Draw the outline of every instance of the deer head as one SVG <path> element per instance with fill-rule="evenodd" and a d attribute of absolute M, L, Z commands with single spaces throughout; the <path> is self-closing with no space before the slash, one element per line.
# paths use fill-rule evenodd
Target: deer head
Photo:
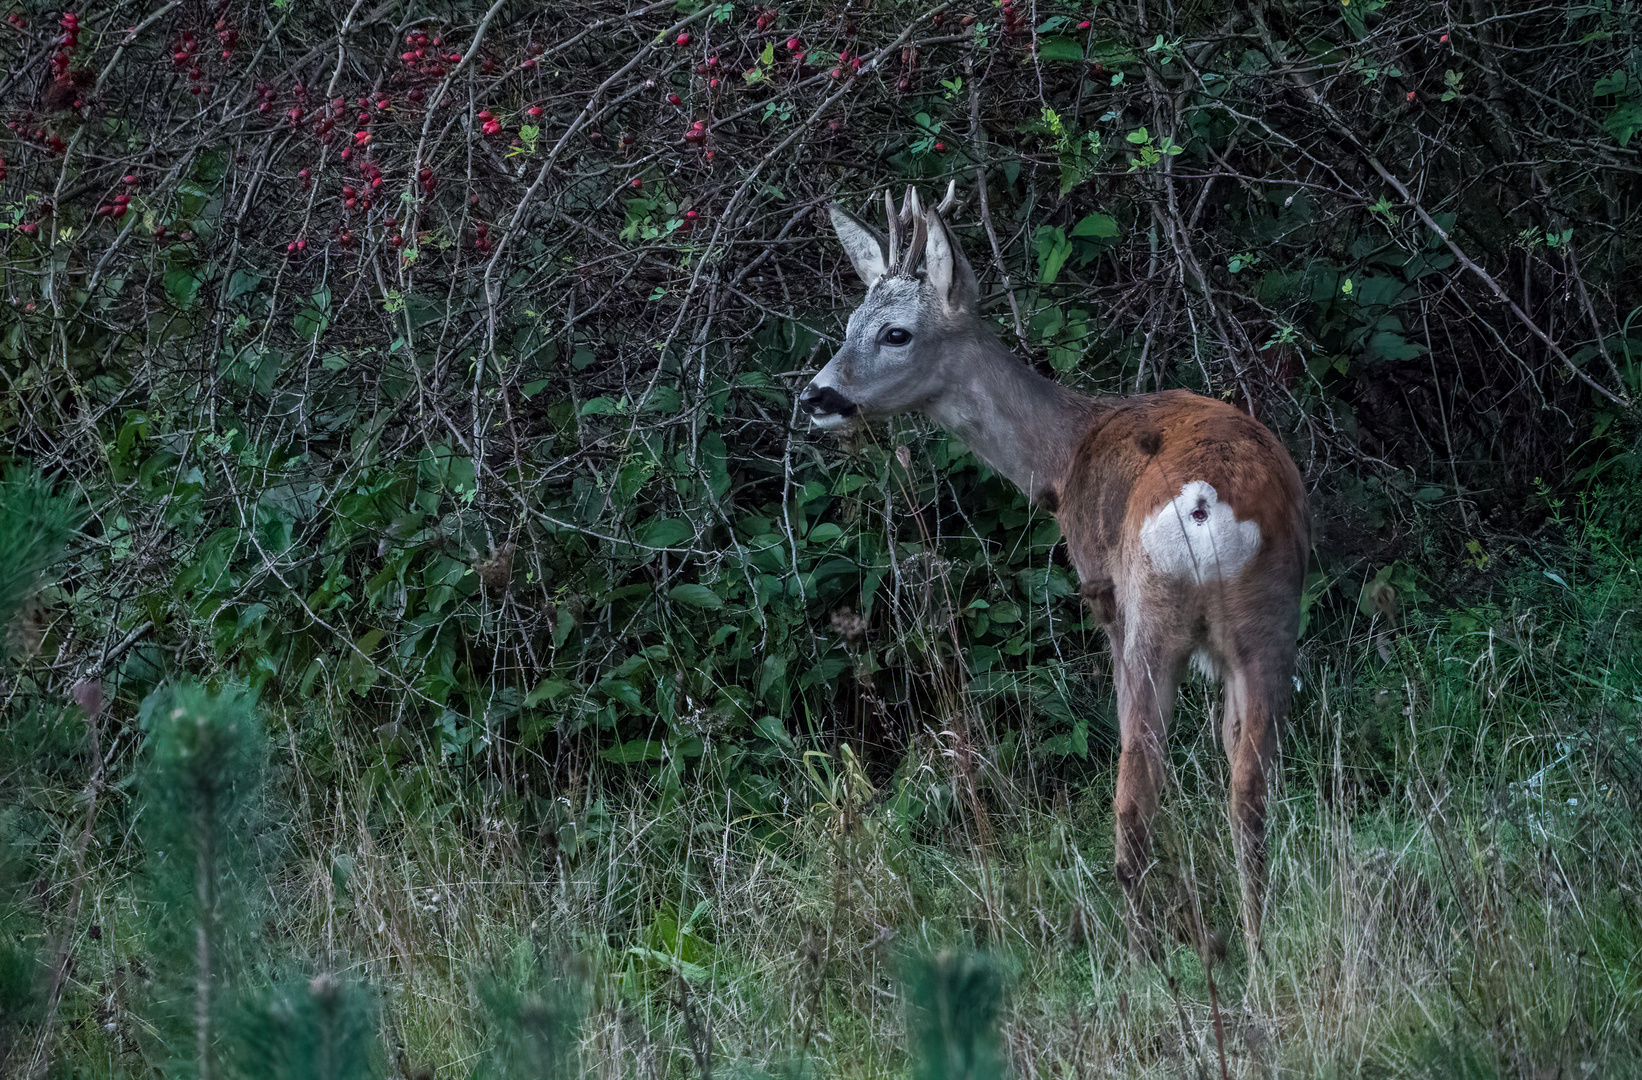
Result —
<path fill-rule="evenodd" d="M 942 216 L 956 202 L 954 182 L 939 207 L 923 208 L 915 188 L 909 186 L 898 212 L 889 193 L 885 193 L 887 236 L 833 203 L 829 212 L 840 241 L 868 292 L 849 319 L 843 345 L 800 395 L 799 402 L 817 428 L 841 427 L 857 416 L 885 416 L 911 409 L 927 409 L 952 383 L 957 354 L 953 344 L 980 331 L 978 286 L 972 269 L 947 230 Z"/>

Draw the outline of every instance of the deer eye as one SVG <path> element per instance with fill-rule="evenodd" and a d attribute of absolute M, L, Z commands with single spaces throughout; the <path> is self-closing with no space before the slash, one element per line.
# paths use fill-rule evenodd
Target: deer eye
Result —
<path fill-rule="evenodd" d="M 892 346 L 903 346 L 909 343 L 912 335 L 905 329 L 897 327 L 888 330 L 884 336 L 885 343 Z"/>

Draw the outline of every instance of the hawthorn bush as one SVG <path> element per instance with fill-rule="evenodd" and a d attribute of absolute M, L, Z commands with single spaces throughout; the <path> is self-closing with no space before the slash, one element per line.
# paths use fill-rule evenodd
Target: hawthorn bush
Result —
<path fill-rule="evenodd" d="M 20 4 L 1 33 L 0 240 L 4 245 L 0 421 L 11 454 L 80 489 L 97 511 L 71 574 L 48 599 L 27 685 L 50 694 L 91 670 L 131 705 L 170 671 L 237 677 L 280 699 L 325 701 L 392 740 L 515 773 L 570 767 L 588 753 L 681 766 L 709 747 L 769 749 L 806 730 L 894 744 L 930 716 L 1031 708 L 1054 754 L 1086 753 L 1094 727 L 1068 710 L 1094 648 L 1048 523 L 952 442 L 913 426 L 844 460 L 793 421 L 792 392 L 822 359 L 857 288 L 818 213 L 831 198 L 859 206 L 888 188 L 957 182 L 966 199 L 953 220 L 992 293 L 1001 331 L 1038 365 L 1096 391 L 1184 385 L 1240 401 L 1283 432 L 1319 492 L 1320 603 L 1357 600 L 1346 579 L 1413 553 L 1485 558 L 1482 528 L 1521 529 L 1563 488 L 1619 478 L 1636 465 L 1638 156 L 1642 87 L 1636 24 L 1618 10 L 1359 4 L 1101 8 L 1049 5 L 614 4 L 258 5 L 188 1 L 145 15 Z"/>

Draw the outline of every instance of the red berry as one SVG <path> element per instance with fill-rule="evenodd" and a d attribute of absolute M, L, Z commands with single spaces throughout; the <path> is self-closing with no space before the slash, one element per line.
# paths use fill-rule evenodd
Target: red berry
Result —
<path fill-rule="evenodd" d="M 122 182 L 128 185 L 132 185 L 138 183 L 138 177 L 134 174 L 127 174 L 122 177 Z"/>
<path fill-rule="evenodd" d="M 691 40 L 691 35 L 687 32 L 681 32 L 676 39 L 676 44 L 681 47 L 689 46 Z"/>
<path fill-rule="evenodd" d="M 642 189 L 643 183 L 642 177 L 634 177 L 630 182 L 630 186 L 635 189 Z"/>
<path fill-rule="evenodd" d="M 33 237 L 38 233 L 38 223 L 29 222 L 19 226 L 19 230 L 26 236 Z"/>
<path fill-rule="evenodd" d="M 797 52 L 801 47 L 800 39 L 795 36 L 788 39 L 786 45 L 789 51 Z"/>
<path fill-rule="evenodd" d="M 1416 91 L 1411 90 L 1406 93 L 1406 100 L 1409 102 L 1413 102 L 1416 98 Z"/>
<path fill-rule="evenodd" d="M 1088 20 L 1084 20 L 1078 24 L 1078 30 L 1088 30 L 1091 26 L 1091 22 Z"/>
<path fill-rule="evenodd" d="M 669 104 L 677 106 L 682 104 L 682 99 L 679 94 L 673 93 L 675 94 L 669 94 L 667 100 Z"/>
<path fill-rule="evenodd" d="M 934 145 L 935 152 L 944 153 L 947 149 L 944 142 L 937 141 Z"/>
<path fill-rule="evenodd" d="M 1445 32 L 1439 37 L 1439 43 L 1444 44 L 1448 44 L 1450 40 L 1450 35 Z"/>
<path fill-rule="evenodd" d="M 543 115 L 543 111 L 540 107 L 532 106 L 525 110 L 527 116 L 534 118 L 537 118 Z"/>
<path fill-rule="evenodd" d="M 684 217 L 689 220 L 696 220 L 699 216 L 699 212 L 693 209 L 686 211 Z"/>

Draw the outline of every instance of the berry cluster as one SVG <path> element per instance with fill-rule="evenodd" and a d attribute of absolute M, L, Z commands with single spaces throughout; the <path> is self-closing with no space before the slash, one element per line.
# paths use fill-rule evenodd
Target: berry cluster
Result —
<path fill-rule="evenodd" d="M 1013 6 L 1012 0 L 1003 0 L 1002 9 L 1002 32 L 1007 37 L 1015 37 L 1020 33 L 1022 26 L 1019 15 Z"/>
<path fill-rule="evenodd" d="M 186 71 L 189 83 L 188 92 L 195 96 L 200 96 L 208 89 L 204 82 L 204 71 L 201 65 L 198 40 L 193 30 L 185 30 L 178 44 L 173 51 L 171 57 L 173 68 L 180 71 Z"/>
<path fill-rule="evenodd" d="M 128 174 L 121 177 L 121 182 L 125 189 L 114 194 L 108 202 L 99 206 L 96 211 L 98 217 L 118 220 L 124 217 L 128 211 L 132 196 L 131 191 L 138 183 L 138 177 L 134 174 Z"/>
<path fill-rule="evenodd" d="M 71 11 L 63 15 L 60 22 L 64 32 L 57 41 L 49 61 L 51 71 L 54 78 L 61 81 L 67 79 L 74 53 L 78 46 L 79 16 Z"/>

